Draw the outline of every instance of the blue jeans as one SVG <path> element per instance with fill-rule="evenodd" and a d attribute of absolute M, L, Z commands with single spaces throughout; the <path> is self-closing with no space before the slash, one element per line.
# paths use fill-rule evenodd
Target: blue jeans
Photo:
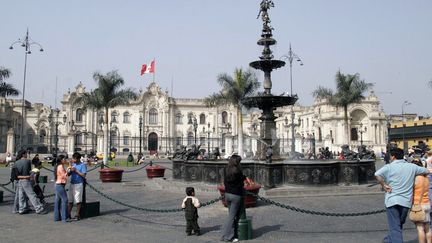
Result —
<path fill-rule="evenodd" d="M 225 193 L 225 200 L 226 198 L 229 214 L 229 215 L 227 219 L 222 228 L 222 239 L 228 241 L 238 237 L 237 235 L 237 231 L 238 223 L 240 217 L 241 209 L 243 202 L 243 198 L 242 196 L 229 193 Z"/>
<path fill-rule="evenodd" d="M 32 204 L 36 212 L 37 213 L 41 213 L 44 209 L 43 205 L 41 203 L 37 198 L 35 192 L 34 194 L 33 188 L 31 185 L 30 180 L 24 180 L 22 179 L 18 181 L 18 182 L 19 204 L 19 211 L 20 213 L 25 212 L 28 206 L 27 201 L 28 200 Z"/>
<path fill-rule="evenodd" d="M 68 209 L 68 200 L 65 188 L 65 185 L 57 184 L 55 186 L 55 192 L 54 215 L 54 221 L 60 221 L 60 217 L 63 222 L 66 222 L 66 219 L 69 218 L 68 212 L 67 207 Z"/>
<path fill-rule="evenodd" d="M 389 228 L 389 234 L 384 238 L 384 242 L 391 243 L 403 243 L 403 232 L 402 234 L 403 224 L 404 224 L 409 211 L 409 208 L 399 205 L 395 205 L 387 208 L 386 209 L 387 216 Z"/>

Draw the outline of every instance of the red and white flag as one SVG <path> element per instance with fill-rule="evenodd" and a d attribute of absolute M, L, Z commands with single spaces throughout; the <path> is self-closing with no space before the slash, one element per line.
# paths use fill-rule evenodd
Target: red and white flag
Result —
<path fill-rule="evenodd" d="M 154 59 L 149 65 L 145 64 L 142 65 L 141 72 L 141 76 L 145 74 L 146 73 L 154 73 L 154 69 L 155 61 Z"/>

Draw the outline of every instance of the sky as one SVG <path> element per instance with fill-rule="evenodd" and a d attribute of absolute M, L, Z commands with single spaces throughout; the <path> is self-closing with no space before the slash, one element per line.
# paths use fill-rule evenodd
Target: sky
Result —
<path fill-rule="evenodd" d="M 125 87 L 133 87 L 136 91 L 146 88 L 153 79 L 164 91 L 168 90 L 175 98 L 202 98 L 220 90 L 217 79 L 218 74 L 225 73 L 232 75 L 236 68 L 249 68 L 249 63 L 259 59 L 263 48 L 256 44 L 262 29 L 262 20 L 257 18 L 260 0 L 206 0 L 126 0 L 60 1 L 50 0 L 30 1 L 2 1 L 2 12 L 0 16 L 0 66 L 7 68 L 13 73 L 7 81 L 22 91 L 25 50 L 17 44 L 12 51 L 8 47 L 19 38 L 23 39 L 28 28 L 31 39 L 43 46 L 45 52 L 39 52 L 38 46 L 34 45 L 27 61 L 26 99 L 33 103 L 38 102 L 58 108 L 63 95 L 69 90 L 73 90 L 81 81 L 89 91 L 97 86 L 92 77 L 94 72 L 106 73 L 116 69 L 125 80 Z M 298 94 L 300 105 L 313 105 L 312 92 L 320 85 L 335 90 L 335 75 L 338 70 L 345 74 L 359 73 L 361 78 L 374 85 L 374 89 L 386 114 L 400 114 L 403 108 L 405 113 L 417 113 L 424 116 L 432 115 L 431 101 L 432 89 L 427 85 L 432 78 L 431 60 L 432 52 L 432 1 L 376 0 L 351 1 L 341 0 L 319 1 L 315 0 L 273 0 L 275 7 L 268 10 L 277 43 L 272 49 L 276 60 L 288 53 L 290 43 L 293 50 L 303 61 L 303 67 L 293 62 L 293 93 Z M 272 72 L 273 89 L 272 93 L 277 95 L 290 90 L 289 69 L 288 65 Z M 140 76 L 141 65 L 150 63 L 155 58 L 155 75 L 147 74 Z M 259 81 L 263 81 L 263 72 L 256 71 Z M 411 105 L 402 105 L 407 100 Z"/>

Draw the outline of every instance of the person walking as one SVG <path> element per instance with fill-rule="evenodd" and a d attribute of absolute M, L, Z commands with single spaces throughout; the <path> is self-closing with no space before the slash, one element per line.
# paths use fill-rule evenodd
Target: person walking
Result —
<path fill-rule="evenodd" d="M 68 201 L 67 194 L 65 188 L 67 181 L 67 173 L 64 166 L 67 162 L 64 155 L 59 155 L 55 160 L 54 174 L 55 182 L 55 190 L 54 213 L 54 221 L 70 222 L 70 217 L 68 213 Z"/>
<path fill-rule="evenodd" d="M 28 199 L 33 206 L 37 214 L 44 214 L 48 213 L 44 209 L 43 205 L 41 203 L 37 198 L 32 186 L 30 182 L 31 162 L 27 157 L 27 150 L 22 150 L 18 152 L 18 156 L 19 160 L 16 161 L 15 166 L 17 170 L 18 185 L 19 211 L 17 211 L 21 214 L 27 213 L 27 202 L 26 198 L 28 197 Z"/>
<path fill-rule="evenodd" d="M 75 152 L 72 156 L 72 165 L 68 167 L 68 169 L 70 176 L 70 187 L 68 196 L 68 215 L 70 215 L 73 207 L 74 201 L 77 207 L 76 216 L 72 219 L 76 220 L 80 220 L 80 213 L 83 196 L 85 179 L 87 171 L 87 168 L 85 164 L 81 163 L 81 154 Z"/>
<path fill-rule="evenodd" d="M 221 240 L 228 242 L 238 242 L 238 234 L 237 229 L 241 211 L 244 206 L 244 197 L 245 193 L 244 188 L 244 181 L 246 178 L 243 173 L 240 164 L 241 160 L 241 156 L 233 154 L 230 158 L 227 166 L 224 171 L 225 199 L 227 203 L 229 214 L 222 228 L 222 236 Z"/>
<path fill-rule="evenodd" d="M 421 205 L 421 206 L 425 213 L 426 217 L 423 222 L 414 222 L 416 226 L 418 234 L 418 239 L 419 243 L 431 243 L 432 239 L 432 233 L 430 229 L 430 216 L 431 208 L 429 194 L 429 186 L 430 182 L 428 177 L 424 175 L 419 175 L 415 177 L 415 181 L 413 195 L 413 205 Z M 412 160 L 412 163 L 420 167 L 424 167 L 421 161 L 417 158 Z"/>
<path fill-rule="evenodd" d="M 402 243 L 403 239 L 402 229 L 406 219 L 409 210 L 412 204 L 412 198 L 415 175 L 426 175 L 430 173 L 426 168 L 415 165 L 404 160 L 404 151 L 396 147 L 390 148 L 390 163 L 383 166 L 382 168 L 375 172 L 375 176 L 385 192 L 385 202 L 389 231 L 383 242 Z"/>

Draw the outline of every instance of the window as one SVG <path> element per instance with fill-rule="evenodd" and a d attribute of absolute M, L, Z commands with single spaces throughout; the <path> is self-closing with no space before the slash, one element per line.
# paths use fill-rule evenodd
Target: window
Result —
<path fill-rule="evenodd" d="M 175 124 L 182 124 L 182 114 L 181 113 L 177 113 L 175 117 Z"/>
<path fill-rule="evenodd" d="M 182 145 L 182 137 L 176 137 L 176 146 L 181 145 Z"/>
<path fill-rule="evenodd" d="M 149 124 L 157 124 L 158 120 L 158 113 L 156 109 L 155 108 L 151 108 L 153 109 L 150 109 L 149 114 Z"/>
<path fill-rule="evenodd" d="M 205 145 L 206 143 L 206 141 L 204 140 L 206 140 L 204 136 L 200 136 L 200 139 L 199 140 L 201 145 Z"/>
<path fill-rule="evenodd" d="M 111 131 L 110 134 L 110 143 L 111 147 L 110 145 L 111 148 L 115 146 L 118 146 L 117 136 L 117 132 L 115 131 Z"/>
<path fill-rule="evenodd" d="M 129 145 L 130 141 L 130 136 L 129 135 L 125 135 L 123 138 L 123 144 L 125 145 Z"/>
<path fill-rule="evenodd" d="M 45 143 L 44 142 L 46 135 L 46 131 L 45 130 L 41 130 L 40 133 L 40 138 L 39 142 L 41 143 Z"/>
<path fill-rule="evenodd" d="M 117 123 L 118 121 L 118 115 L 116 111 L 113 111 L 111 114 L 111 122 L 113 123 Z"/>
<path fill-rule="evenodd" d="M 76 135 L 75 140 L 76 138 L 75 144 L 78 145 L 82 145 L 83 141 L 82 138 L 82 134 L 81 133 L 77 134 Z"/>
<path fill-rule="evenodd" d="M 358 141 L 358 132 L 357 128 L 353 127 L 355 128 L 351 128 L 351 141 Z"/>
<path fill-rule="evenodd" d="M 200 118 L 200 124 L 204 124 L 205 126 L 206 122 L 205 114 L 200 114 L 199 120 Z"/>
<path fill-rule="evenodd" d="M 76 119 L 75 117 L 76 122 L 82 122 L 83 120 L 83 110 L 81 109 L 77 109 L 76 112 Z"/>
<path fill-rule="evenodd" d="M 130 113 L 129 112 L 125 112 L 123 115 L 123 123 L 130 123 Z"/>
<path fill-rule="evenodd" d="M 226 124 L 228 121 L 228 115 L 226 111 L 223 111 L 221 115 L 222 115 L 222 124 Z"/>
<path fill-rule="evenodd" d="M 189 113 L 188 116 L 188 124 L 193 124 L 193 113 Z"/>
<path fill-rule="evenodd" d="M 28 142 L 26 143 L 30 144 L 33 144 L 34 134 L 27 134 Z"/>
<path fill-rule="evenodd" d="M 187 136 L 187 144 L 189 145 L 194 144 L 194 134 L 191 132 L 189 132 Z"/>
<path fill-rule="evenodd" d="M 221 139 L 221 146 L 224 150 L 225 144 L 225 139 L 226 135 L 224 134 L 222 134 Z"/>
<path fill-rule="evenodd" d="M 102 124 L 104 121 L 104 113 L 102 112 L 101 111 L 98 115 L 98 124 Z"/>

